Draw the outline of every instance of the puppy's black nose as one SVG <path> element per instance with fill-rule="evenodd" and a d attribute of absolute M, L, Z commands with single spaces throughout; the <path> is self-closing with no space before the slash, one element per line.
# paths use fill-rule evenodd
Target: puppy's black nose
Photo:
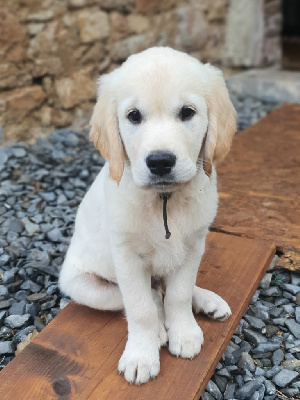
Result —
<path fill-rule="evenodd" d="M 163 176 L 171 172 L 172 167 L 174 167 L 176 160 L 176 156 L 173 154 L 169 152 L 165 152 L 157 151 L 159 152 L 154 152 L 149 155 L 146 159 L 146 164 L 152 173 L 156 175 Z"/>

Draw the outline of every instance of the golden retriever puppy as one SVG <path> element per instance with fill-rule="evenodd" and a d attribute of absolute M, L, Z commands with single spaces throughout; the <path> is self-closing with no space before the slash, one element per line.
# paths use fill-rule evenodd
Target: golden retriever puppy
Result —
<path fill-rule="evenodd" d="M 203 64 L 191 56 L 168 48 L 156 47 L 132 56 L 119 68 L 99 79 L 98 100 L 92 116 L 90 137 L 107 161 L 80 205 L 76 218 L 75 231 L 60 274 L 60 289 L 77 302 L 101 310 L 125 310 L 128 326 L 128 340 L 119 364 L 119 370 L 129 382 L 139 384 L 157 376 L 160 369 L 159 348 L 167 343 L 170 352 L 177 357 L 192 358 L 199 353 L 203 342 L 203 334 L 193 315 L 192 309 L 203 312 L 216 319 L 227 319 L 231 313 L 229 305 L 216 294 L 195 286 L 197 271 L 205 246 L 205 239 L 210 225 L 215 217 L 218 203 L 215 164 L 228 153 L 236 129 L 235 114 L 221 71 L 208 64 Z M 162 280 L 164 290 L 150 286 L 153 278 Z"/>

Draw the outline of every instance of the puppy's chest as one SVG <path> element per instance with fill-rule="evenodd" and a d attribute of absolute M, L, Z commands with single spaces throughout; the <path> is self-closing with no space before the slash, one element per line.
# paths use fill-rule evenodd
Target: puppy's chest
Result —
<path fill-rule="evenodd" d="M 167 204 L 167 222 L 171 235 L 169 239 L 166 239 L 166 232 L 163 217 L 163 208 L 162 201 L 155 209 L 148 212 L 145 209 L 141 219 L 142 223 L 140 227 L 141 230 L 136 238 L 136 251 L 152 269 L 152 273 L 156 275 L 164 275 L 183 266 L 187 259 L 192 247 L 197 239 L 198 234 L 207 226 L 201 214 L 201 207 L 196 204 L 180 208 L 171 204 Z"/>

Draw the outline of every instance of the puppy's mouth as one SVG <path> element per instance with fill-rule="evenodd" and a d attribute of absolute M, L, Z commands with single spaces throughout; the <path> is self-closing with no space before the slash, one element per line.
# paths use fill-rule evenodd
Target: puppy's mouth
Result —
<path fill-rule="evenodd" d="M 170 186 L 176 184 L 176 182 L 167 181 L 163 181 L 161 182 L 157 182 L 153 183 L 153 186 L 159 187 L 162 186 Z"/>
<path fill-rule="evenodd" d="M 174 181 L 163 180 L 159 181 L 150 181 L 147 185 L 148 188 L 154 188 L 161 192 L 168 191 L 166 192 L 172 191 L 180 184 L 178 181 Z"/>

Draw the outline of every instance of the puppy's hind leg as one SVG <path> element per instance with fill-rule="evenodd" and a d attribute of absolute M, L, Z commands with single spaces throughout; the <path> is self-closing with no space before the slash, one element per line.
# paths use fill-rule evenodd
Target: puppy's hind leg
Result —
<path fill-rule="evenodd" d="M 113 311 L 122 310 L 124 307 L 121 293 L 118 285 L 104 280 L 92 273 L 86 273 L 78 270 L 73 272 L 71 276 L 63 266 L 63 268 L 60 275 L 59 282 L 60 289 L 67 295 L 76 302 L 87 306 L 93 308 L 101 310 L 109 310 Z"/>
<path fill-rule="evenodd" d="M 222 321 L 228 319 L 231 314 L 231 310 L 229 306 L 226 301 L 221 298 L 220 296 L 213 292 L 196 286 L 194 286 L 193 292 L 192 303 L 195 313 L 201 312 L 208 315 L 210 318 Z"/>

